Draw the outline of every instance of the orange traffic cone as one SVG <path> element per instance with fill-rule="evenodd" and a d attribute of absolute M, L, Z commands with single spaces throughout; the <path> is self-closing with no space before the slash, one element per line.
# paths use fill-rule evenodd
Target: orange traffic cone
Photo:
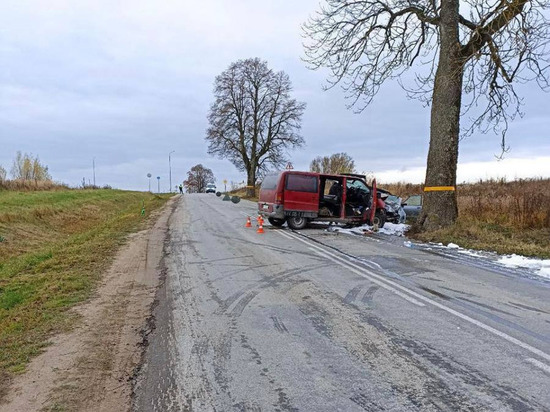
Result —
<path fill-rule="evenodd" d="M 247 223 L 246 221 L 245 227 L 252 227 L 251 220 L 249 216 L 247 218 Z"/>
<path fill-rule="evenodd" d="M 263 224 L 263 220 L 260 220 L 259 223 L 258 230 L 257 228 L 257 233 L 262 234 L 264 233 Z"/>

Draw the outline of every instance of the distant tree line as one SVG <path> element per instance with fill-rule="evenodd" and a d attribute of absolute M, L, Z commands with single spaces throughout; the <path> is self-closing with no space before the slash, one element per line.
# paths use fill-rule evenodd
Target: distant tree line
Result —
<path fill-rule="evenodd" d="M 354 161 L 351 156 L 346 153 L 342 152 L 343 153 L 336 153 L 329 156 L 325 156 L 323 157 L 319 156 L 312 160 L 310 164 L 310 171 L 319 173 L 330 174 L 355 173 L 355 165 Z"/>
<path fill-rule="evenodd" d="M 11 177 L 14 180 L 33 181 L 38 182 L 51 181 L 52 179 L 47 166 L 40 161 L 38 156 L 36 156 L 18 151 L 14 160 L 13 159 L 12 167 L 10 171 Z M 7 172 L 5 168 L 0 165 L 0 182 L 3 182 L 7 180 Z"/>

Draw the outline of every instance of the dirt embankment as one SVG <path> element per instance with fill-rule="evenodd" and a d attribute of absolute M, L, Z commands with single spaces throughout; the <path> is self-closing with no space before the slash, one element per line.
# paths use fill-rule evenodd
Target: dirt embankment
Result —
<path fill-rule="evenodd" d="M 14 379 L 4 403 L 0 404 L 0 412 L 53 410 L 74 411 L 124 411 L 130 409 L 133 374 L 140 360 L 148 329 L 147 320 L 150 315 L 155 296 L 155 292 L 161 278 L 164 241 L 167 234 L 169 216 L 178 203 L 176 196 L 160 211 L 153 226 L 132 235 L 118 254 L 112 266 L 106 274 L 93 299 L 75 309 L 82 317 L 80 324 L 70 333 L 54 337 L 48 349 L 30 363 L 25 373 Z"/>

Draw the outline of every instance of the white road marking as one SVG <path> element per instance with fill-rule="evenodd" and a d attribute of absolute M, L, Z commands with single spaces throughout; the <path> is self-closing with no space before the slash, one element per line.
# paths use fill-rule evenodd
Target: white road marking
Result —
<path fill-rule="evenodd" d="M 371 272 L 367 268 L 361 267 L 314 244 L 311 241 L 305 240 L 293 233 L 286 233 L 291 237 L 330 256 L 331 256 L 345 264 L 367 273 L 371 276 L 396 288 L 411 295 L 424 302 L 436 307 L 483 329 L 538 356 L 550 362 L 550 355 L 520 340 L 471 317 L 455 310 L 414 291 L 398 284 L 386 278 Z"/>
<path fill-rule="evenodd" d="M 332 261 L 337 264 L 353 272 L 362 277 L 367 279 L 383 288 L 392 292 L 403 298 L 411 303 L 422 307 L 426 305 L 409 296 L 405 294 L 386 284 L 375 279 L 363 272 L 347 265 L 340 261 L 330 257 L 323 253 L 322 253 L 315 249 L 310 247 L 309 249 L 320 256 L 327 259 Z"/>
<path fill-rule="evenodd" d="M 283 236 L 289 239 L 294 239 L 294 238 L 290 236 L 286 233 L 283 231 L 281 230 L 276 232 Z"/>
<path fill-rule="evenodd" d="M 526 361 L 539 368 L 545 371 L 546 372 L 550 373 L 550 365 L 548 365 L 535 359 L 531 358 L 527 358 Z"/>

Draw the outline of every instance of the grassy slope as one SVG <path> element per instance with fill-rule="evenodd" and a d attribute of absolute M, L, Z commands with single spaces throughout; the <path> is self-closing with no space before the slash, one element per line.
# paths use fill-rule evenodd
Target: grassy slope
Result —
<path fill-rule="evenodd" d="M 412 238 L 428 242 L 455 243 L 462 247 L 472 249 L 493 251 L 502 254 L 518 254 L 526 256 L 550 259 L 550 229 L 517 229 L 503 225 L 481 222 L 471 219 L 460 217 L 456 224 L 448 228 L 432 232 L 419 233 L 408 235 Z"/>
<path fill-rule="evenodd" d="M 147 215 L 164 204 L 170 196 L 158 196 L 146 193 L 111 190 L 65 190 L 38 192 L 18 192 L 0 191 L 0 380 L 9 373 L 20 372 L 32 356 L 40 352 L 50 334 L 67 329 L 75 317 L 67 309 L 89 297 L 101 274 L 111 263 L 117 249 L 124 241 L 128 234 L 144 226 Z M 142 201 L 145 202 L 146 216 L 141 216 Z"/>

